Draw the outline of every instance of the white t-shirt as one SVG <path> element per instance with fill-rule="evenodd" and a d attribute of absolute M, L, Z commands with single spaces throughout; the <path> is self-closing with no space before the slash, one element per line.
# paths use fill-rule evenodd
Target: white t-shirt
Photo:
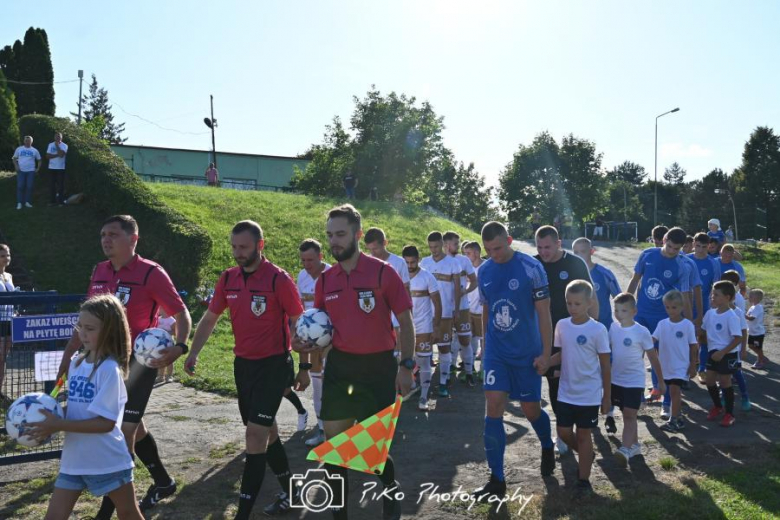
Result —
<path fill-rule="evenodd" d="M 736 288 L 735 300 L 734 302 L 736 307 L 744 312 L 747 312 L 747 302 L 744 297 L 743 297 L 739 291 L 739 288 Z"/>
<path fill-rule="evenodd" d="M 748 331 L 749 335 L 756 336 L 763 335 L 765 334 L 764 317 L 764 311 L 763 306 L 761 303 L 751 306 L 747 314 L 755 319 L 752 320 L 748 320 Z"/>
<path fill-rule="evenodd" d="M 65 160 L 66 156 L 49 159 L 49 169 L 65 170 Z M 47 148 L 47 154 L 57 154 L 57 149 L 54 142 L 51 142 Z M 60 142 L 60 149 L 67 154 L 68 146 L 64 142 Z"/>
<path fill-rule="evenodd" d="M 602 324 L 592 319 L 582 325 L 574 325 L 570 317 L 559 321 L 556 326 L 554 337 L 554 346 L 560 347 L 562 360 L 561 364 L 560 385 L 558 400 L 572 405 L 587 406 L 600 405 L 603 397 L 603 387 L 599 354 L 609 354 L 610 350 L 609 345 L 608 330 Z"/>
<path fill-rule="evenodd" d="M 741 330 L 744 331 L 748 330 L 748 322 L 746 318 L 745 314 L 738 306 L 737 308 L 731 309 L 738 315 Z M 742 348 L 742 342 L 732 351 L 737 352 L 741 352 Z"/>
<path fill-rule="evenodd" d="M 424 269 L 420 268 L 416 275 L 410 279 L 410 288 L 413 305 L 413 314 L 415 334 L 428 334 L 433 333 L 433 329 L 434 307 L 430 297 L 431 294 L 439 292 L 438 284 L 434 276 Z"/>
<path fill-rule="evenodd" d="M 20 171 L 27 172 L 35 171 L 36 167 L 36 160 L 41 161 L 41 156 L 37 149 L 32 146 L 28 148 L 20 145 L 15 151 L 13 157 L 17 159 Z"/>
<path fill-rule="evenodd" d="M 77 354 L 71 362 L 68 374 L 68 389 L 67 420 L 81 420 L 103 417 L 115 422 L 112 431 L 103 434 L 65 433 L 60 472 L 73 475 L 100 475 L 129 469 L 134 467 L 133 461 L 128 451 L 125 439 L 120 428 L 127 399 L 127 393 L 120 369 L 116 361 L 110 358 L 103 361 L 92 374 L 94 365 L 84 360 L 76 367 Z"/>
<path fill-rule="evenodd" d="M 404 285 L 408 285 L 410 281 L 410 277 L 407 264 L 403 258 L 390 252 L 388 259 L 384 260 L 391 265 L 401 278 Z M 399 327 L 399 323 L 394 313 L 391 312 L 391 319 L 393 327 Z"/>
<path fill-rule="evenodd" d="M 708 351 L 724 350 L 732 341 L 734 337 L 742 337 L 742 330 L 737 313 L 730 309 L 722 313 L 718 313 L 717 309 L 709 309 L 705 315 L 702 322 L 702 328 L 706 331 L 707 337 Z M 731 351 L 738 351 L 739 347 Z"/>
<path fill-rule="evenodd" d="M 690 351 L 690 345 L 697 343 L 695 328 L 692 322 L 684 318 L 680 322 L 674 323 L 668 318 L 659 322 L 652 336 L 659 342 L 659 350 L 658 354 L 664 379 L 688 379 L 688 370 L 691 364 Z"/>
<path fill-rule="evenodd" d="M 0 275 L 0 292 L 14 292 L 15 288 L 13 284 L 12 275 L 6 272 Z M 14 305 L 0 305 L 0 321 L 11 321 L 14 313 Z"/>
<path fill-rule="evenodd" d="M 302 269 L 297 276 L 297 286 L 299 294 L 305 310 L 313 308 L 314 304 L 314 300 L 316 281 L 305 269 Z M 329 264 L 323 262 L 325 268 L 323 272 L 330 268 Z"/>
<path fill-rule="evenodd" d="M 462 292 L 461 300 L 459 310 L 469 310 L 470 306 L 469 295 L 475 292 L 479 292 L 476 289 L 470 293 L 466 294 L 465 291 L 469 284 L 469 275 L 477 273 L 471 262 L 465 255 L 459 254 L 451 255 L 456 261 L 460 267 L 460 280 Z"/>
<path fill-rule="evenodd" d="M 455 260 L 450 255 L 445 255 L 442 259 L 437 262 L 430 256 L 421 260 L 420 266 L 432 274 L 437 280 L 442 303 L 442 319 L 449 319 L 453 317 L 453 313 L 455 306 L 454 284 L 457 280 L 460 272 L 460 268 Z"/>
<path fill-rule="evenodd" d="M 652 336 L 647 328 L 638 323 L 626 328 L 622 327 L 619 322 L 612 322 L 609 331 L 609 337 L 612 353 L 611 380 L 613 384 L 626 388 L 644 388 L 646 376 L 644 357 L 644 353 L 654 348 Z"/>
<path fill-rule="evenodd" d="M 470 313 L 475 314 L 482 314 L 482 304 L 481 299 L 479 293 L 479 289 L 477 289 L 467 294 L 469 305 L 469 309 Z M 475 272 L 478 278 L 479 269 L 484 263 L 483 261 L 478 267 L 474 268 Z"/>

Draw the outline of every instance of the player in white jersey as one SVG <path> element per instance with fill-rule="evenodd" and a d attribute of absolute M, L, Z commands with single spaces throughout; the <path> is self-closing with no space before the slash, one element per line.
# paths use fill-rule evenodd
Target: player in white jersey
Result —
<path fill-rule="evenodd" d="M 388 243 L 385 233 L 382 229 L 374 227 L 367 230 L 364 236 L 364 243 L 372 256 L 388 263 L 400 276 L 405 288 L 409 291 L 409 287 L 410 277 L 407 265 L 403 258 L 388 251 L 386 247 Z M 399 323 L 395 315 L 391 313 L 392 324 L 396 333 L 396 344 L 395 355 L 400 361 L 400 349 L 398 339 L 400 337 L 399 328 Z"/>
<path fill-rule="evenodd" d="M 303 305 L 306 310 L 314 308 L 314 299 L 315 287 L 318 277 L 331 266 L 324 262 L 320 243 L 313 239 L 306 239 L 299 245 L 299 251 L 301 262 L 304 268 L 299 272 L 297 279 L 297 286 Z M 309 373 L 311 378 L 314 408 L 318 419 L 318 429 L 316 434 L 305 441 L 306 445 L 312 447 L 317 446 L 325 441 L 323 424 L 320 415 L 322 396 L 323 372 L 327 351 L 320 350 L 310 353 L 310 368 Z"/>
<path fill-rule="evenodd" d="M 429 249 L 432 255 L 425 258 L 420 262 L 420 266 L 432 274 L 438 282 L 442 306 L 442 316 L 438 333 L 434 333 L 437 349 L 439 354 L 440 374 L 439 397 L 446 398 L 450 396 L 448 385 L 450 370 L 452 362 L 451 347 L 453 317 L 459 307 L 455 302 L 460 302 L 461 294 L 461 286 L 458 282 L 460 275 L 461 269 L 455 260 L 443 251 L 443 238 L 441 232 L 431 232 L 427 238 Z"/>
<path fill-rule="evenodd" d="M 413 244 L 403 248 L 402 256 L 408 267 L 408 272 L 410 276 L 410 289 L 413 305 L 413 316 L 416 336 L 415 343 L 415 356 L 419 372 L 421 392 L 418 408 L 423 411 L 428 411 L 428 395 L 432 374 L 432 368 L 431 363 L 434 332 L 439 329 L 442 315 L 442 305 L 437 281 L 433 275 L 419 266 L 420 256 L 418 249 Z"/>
<path fill-rule="evenodd" d="M 463 369 L 466 373 L 466 380 L 469 386 L 474 386 L 473 371 L 473 362 L 474 354 L 471 344 L 472 333 L 469 315 L 469 296 L 477 287 L 477 279 L 475 270 L 469 258 L 460 253 L 460 235 L 453 231 L 446 231 L 443 236 L 445 250 L 458 264 L 460 268 L 459 281 L 460 279 L 461 297 L 454 318 L 454 333 L 457 337 L 452 339 L 452 365 L 458 368 L 458 354 L 462 350 Z"/>
<path fill-rule="evenodd" d="M 471 350 L 475 365 L 477 360 L 481 359 L 483 334 L 482 313 L 482 305 L 478 290 L 468 293 L 469 309 L 469 317 L 471 328 Z M 477 278 L 479 277 L 479 269 L 484 262 L 481 256 L 481 245 L 476 241 L 469 241 L 464 243 L 463 248 L 464 254 L 470 261 L 475 271 Z M 481 374 L 478 370 L 476 374 Z"/>

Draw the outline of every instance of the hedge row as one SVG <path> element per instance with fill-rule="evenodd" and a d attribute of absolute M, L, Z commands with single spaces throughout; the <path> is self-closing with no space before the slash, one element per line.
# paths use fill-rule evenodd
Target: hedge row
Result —
<path fill-rule="evenodd" d="M 23 116 L 20 122 L 21 135 L 33 135 L 35 146 L 44 158 L 46 147 L 56 131 L 61 131 L 68 146 L 67 165 L 68 176 L 67 187 L 68 194 L 81 193 L 85 195 L 84 204 L 92 206 L 103 219 L 114 214 L 131 214 L 139 223 L 141 239 L 138 248 L 139 254 L 162 264 L 170 274 L 177 287 L 190 291 L 197 286 L 202 270 L 211 252 L 212 242 L 206 231 L 160 201 L 125 163 L 122 159 L 112 152 L 109 147 L 67 119 L 36 115 Z M 48 189 L 47 183 L 39 182 L 35 185 L 39 189 Z M 101 221 L 95 223 L 96 229 L 100 226 Z"/>

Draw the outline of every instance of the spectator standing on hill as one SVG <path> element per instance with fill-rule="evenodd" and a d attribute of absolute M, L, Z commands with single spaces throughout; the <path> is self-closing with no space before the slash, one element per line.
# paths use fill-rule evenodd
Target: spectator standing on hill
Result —
<path fill-rule="evenodd" d="M 355 199 L 355 189 L 358 185 L 359 181 L 356 175 L 350 170 L 346 172 L 343 178 L 343 185 L 345 189 L 347 199 L 350 200 Z"/>
<path fill-rule="evenodd" d="M 734 239 L 734 233 L 733 226 L 729 226 L 727 230 L 724 232 L 725 236 L 725 238 L 729 241 L 733 241 Z"/>
<path fill-rule="evenodd" d="M 369 195 L 370 200 L 373 201 L 378 201 L 378 190 L 376 186 L 375 186 L 371 188 Z"/>
<path fill-rule="evenodd" d="M 50 176 L 50 204 L 65 204 L 66 155 L 68 151 L 68 145 L 62 141 L 62 134 L 59 132 L 55 132 L 53 142 L 49 143 L 46 154 Z"/>
<path fill-rule="evenodd" d="M 538 210 L 539 209 L 534 209 L 531 218 L 532 229 L 532 233 L 534 236 L 536 232 L 542 224 L 542 217 Z"/>
<path fill-rule="evenodd" d="M 17 175 L 17 204 L 16 209 L 21 210 L 23 205 L 28 208 L 32 208 L 31 200 L 35 173 L 39 171 L 42 160 L 41 156 L 37 149 L 32 147 L 33 139 L 31 136 L 25 136 L 23 142 L 24 144 L 16 149 L 12 158 Z"/>
<path fill-rule="evenodd" d="M 219 173 L 214 163 L 211 163 L 205 172 L 205 176 L 207 181 L 207 185 L 217 187 L 219 184 Z"/>

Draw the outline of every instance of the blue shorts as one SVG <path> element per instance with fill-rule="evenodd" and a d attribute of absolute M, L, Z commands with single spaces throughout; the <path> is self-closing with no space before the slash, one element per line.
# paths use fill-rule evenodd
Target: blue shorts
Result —
<path fill-rule="evenodd" d="M 82 491 L 87 488 L 93 496 L 99 497 L 114 491 L 126 484 L 133 482 L 133 468 L 110 473 L 97 475 L 71 475 L 60 472 L 53 487 L 69 490 Z"/>
<path fill-rule="evenodd" d="M 502 391 L 508 393 L 510 399 L 525 402 L 541 402 L 541 396 L 542 378 L 533 366 L 513 366 L 498 360 L 485 359 L 483 363 L 484 378 L 483 389 L 487 391 Z"/>

